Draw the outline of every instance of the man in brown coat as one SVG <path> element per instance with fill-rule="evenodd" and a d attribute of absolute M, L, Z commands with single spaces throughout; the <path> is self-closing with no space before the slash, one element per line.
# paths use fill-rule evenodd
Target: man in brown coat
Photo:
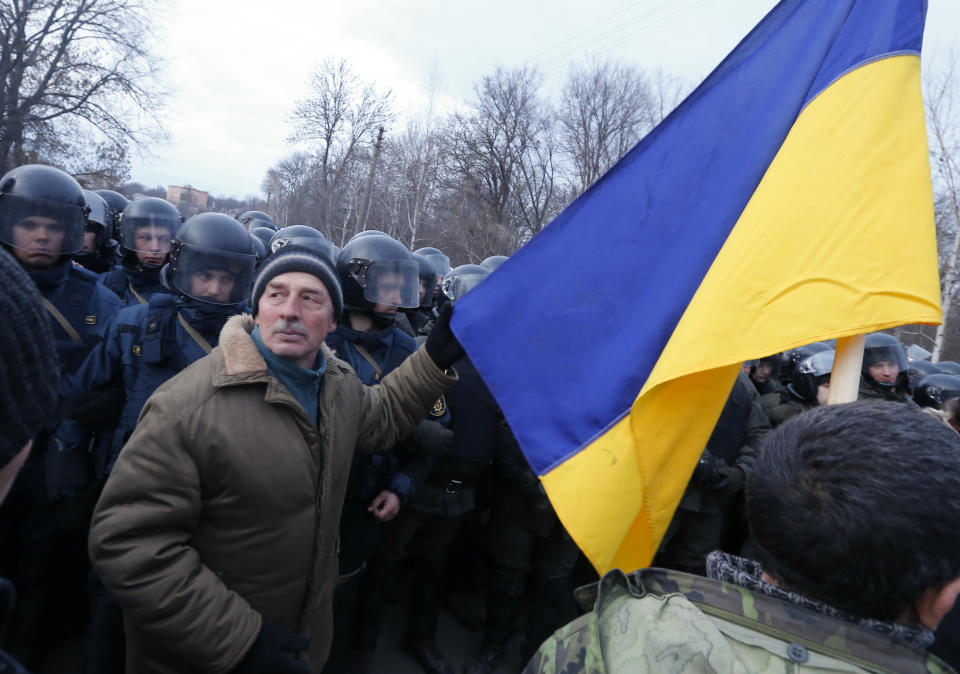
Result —
<path fill-rule="evenodd" d="M 145 406 L 136 429 L 122 451 L 97 506 L 90 535 L 90 552 L 95 568 L 124 609 L 128 643 L 127 672 L 318 672 L 327 658 L 332 635 L 331 598 L 337 579 L 338 522 L 353 451 L 382 451 L 410 432 L 455 377 L 443 372 L 463 353 L 448 327 L 449 314 L 440 317 L 437 335 L 374 388 L 362 385 L 348 365 L 335 358 L 323 343 L 343 308 L 338 278 L 328 260 L 289 246 L 266 261 L 253 285 L 253 316 L 235 316 L 225 325 L 217 348 L 159 388 Z"/>

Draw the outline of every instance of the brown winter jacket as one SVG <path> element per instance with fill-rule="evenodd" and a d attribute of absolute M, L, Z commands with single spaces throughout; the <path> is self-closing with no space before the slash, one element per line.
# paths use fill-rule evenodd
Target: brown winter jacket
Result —
<path fill-rule="evenodd" d="M 269 370 L 249 335 L 254 321 L 248 316 L 236 316 L 225 325 L 217 348 L 164 384 L 149 399 L 103 490 L 91 525 L 89 551 L 96 570 L 125 611 L 128 673 L 230 672 L 247 653 L 264 620 L 312 638 L 305 658 L 316 673 L 327 659 L 332 633 L 331 598 L 337 579 L 338 524 L 353 451 L 383 451 L 409 432 L 456 377 L 443 374 L 422 348 L 375 387 L 363 386 L 348 366 L 323 347 L 328 362 L 320 390 L 319 432 L 298 402 Z"/>

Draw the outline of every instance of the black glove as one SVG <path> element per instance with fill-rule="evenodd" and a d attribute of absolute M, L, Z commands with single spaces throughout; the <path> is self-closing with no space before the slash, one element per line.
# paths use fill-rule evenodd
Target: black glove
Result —
<path fill-rule="evenodd" d="M 745 473 L 741 468 L 734 466 L 728 468 L 725 476 L 716 487 L 717 490 L 729 495 L 735 494 L 743 490 L 745 482 Z"/>
<path fill-rule="evenodd" d="M 125 400 L 125 389 L 121 386 L 112 386 L 106 389 L 83 395 L 73 399 L 69 414 L 69 418 L 73 419 L 89 430 L 95 430 L 116 424 L 121 414 Z"/>
<path fill-rule="evenodd" d="M 730 467 L 721 459 L 705 448 L 694 471 L 693 477 L 696 483 L 701 486 L 710 489 L 715 488 L 722 483 L 730 471 Z"/>
<path fill-rule="evenodd" d="M 310 639 L 302 635 L 286 631 L 264 621 L 251 648 L 233 671 L 234 674 L 259 674 L 268 672 L 272 674 L 310 674 L 310 670 L 306 663 L 299 662 L 295 658 L 296 654 L 310 647 Z"/>
<path fill-rule="evenodd" d="M 428 420 L 422 420 L 402 442 L 404 447 L 429 456 L 438 456 L 444 454 L 450 447 L 453 437 L 453 431 L 434 421 Z"/>
<path fill-rule="evenodd" d="M 435 324 L 427 338 L 425 348 L 428 354 L 438 367 L 445 370 L 465 355 L 463 348 L 453 333 L 449 325 L 453 310 L 453 304 L 448 302 L 441 308 Z"/>

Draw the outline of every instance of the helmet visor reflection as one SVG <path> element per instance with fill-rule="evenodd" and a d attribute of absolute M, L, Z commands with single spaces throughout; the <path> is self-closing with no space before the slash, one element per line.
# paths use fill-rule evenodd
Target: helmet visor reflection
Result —
<path fill-rule="evenodd" d="M 255 255 L 228 252 L 186 244 L 182 248 L 172 269 L 171 281 L 175 288 L 183 294 L 194 299 L 212 304 L 229 305 L 241 303 L 247 299 L 251 290 L 256 260 Z"/>
<path fill-rule="evenodd" d="M 81 249 L 86 220 L 85 211 L 81 206 L 57 203 L 7 194 L 0 194 L 0 241 L 12 247 L 40 255 L 66 255 L 76 253 Z"/>
<path fill-rule="evenodd" d="M 145 253 L 166 253 L 170 251 L 171 243 L 181 223 L 178 219 L 166 214 L 161 215 L 147 214 L 146 215 L 126 216 L 121 219 L 121 239 L 123 247 L 128 250 Z"/>
<path fill-rule="evenodd" d="M 401 260 L 374 260 L 366 267 L 360 282 L 366 300 L 374 304 L 403 308 L 414 308 L 420 305 L 419 288 L 419 267 L 411 258 Z"/>

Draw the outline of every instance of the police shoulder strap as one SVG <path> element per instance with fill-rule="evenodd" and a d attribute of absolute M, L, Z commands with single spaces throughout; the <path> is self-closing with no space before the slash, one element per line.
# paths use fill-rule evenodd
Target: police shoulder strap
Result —
<path fill-rule="evenodd" d="M 212 348 L 206 339 L 194 328 L 186 321 L 180 312 L 177 312 L 177 316 L 180 323 L 184 329 L 188 334 L 207 355 L 212 351 Z"/>
<path fill-rule="evenodd" d="M 375 372 L 374 379 L 377 383 L 382 379 L 382 371 L 379 365 L 368 351 L 359 343 L 351 343 L 357 350 L 368 362 L 373 368 Z"/>
<path fill-rule="evenodd" d="M 84 342 L 80 335 L 58 309 L 47 298 L 43 297 L 42 300 L 45 307 L 49 313 L 58 323 L 61 327 L 68 335 L 72 341 L 78 344 L 83 344 Z"/>
<path fill-rule="evenodd" d="M 133 294 L 140 304 L 147 304 L 147 300 L 146 300 L 136 291 L 132 285 L 132 282 L 128 282 L 128 288 Z"/>

